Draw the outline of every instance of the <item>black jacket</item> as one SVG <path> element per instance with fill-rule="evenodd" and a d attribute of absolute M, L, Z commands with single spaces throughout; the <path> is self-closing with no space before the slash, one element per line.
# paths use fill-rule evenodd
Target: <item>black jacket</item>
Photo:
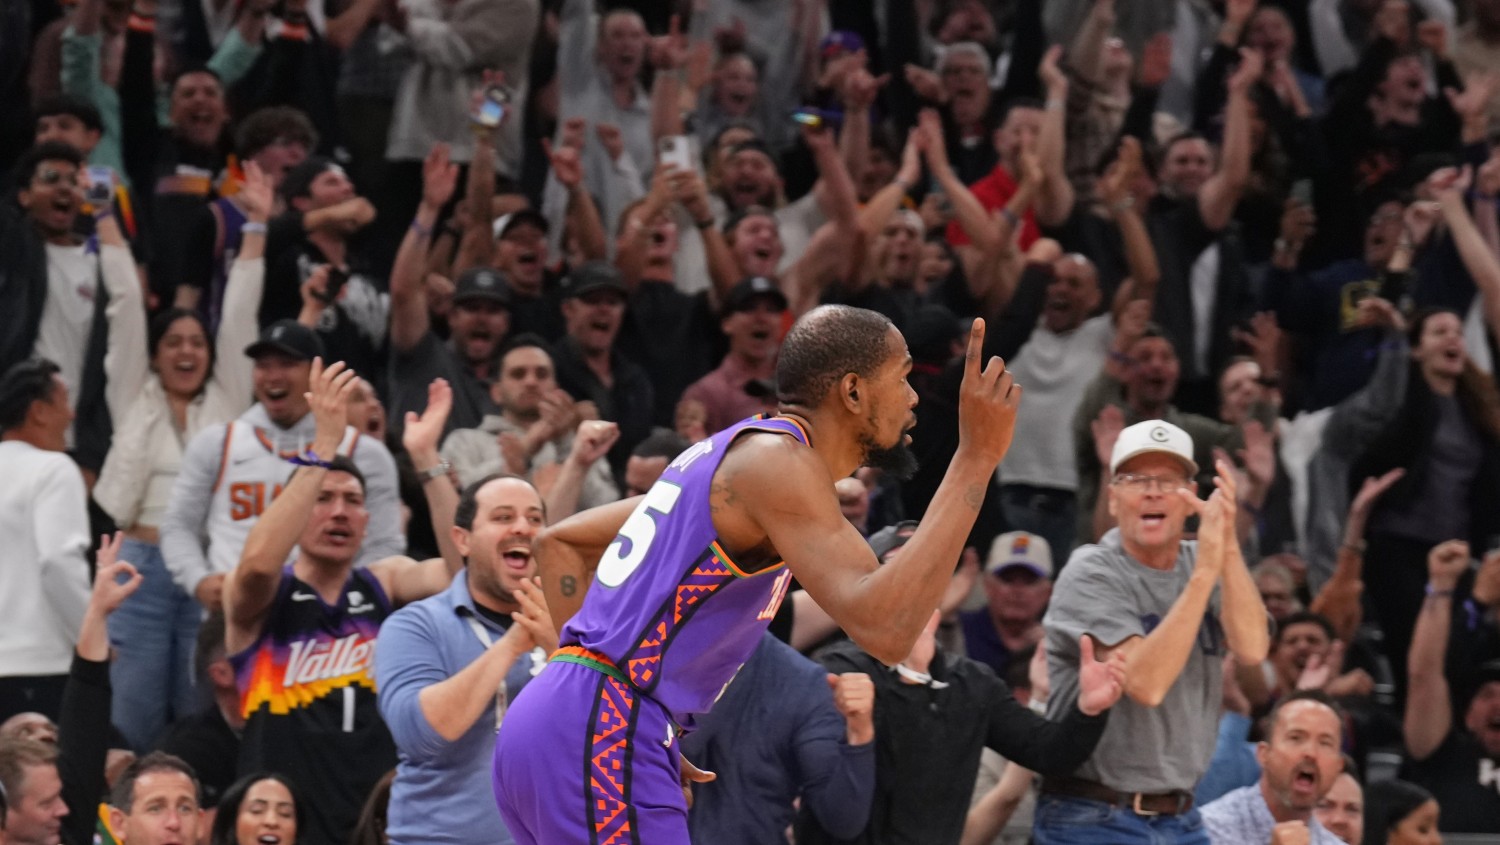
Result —
<path fill-rule="evenodd" d="M 27 215 L 12 203 L 0 201 L 0 304 L 0 373 L 32 356 L 37 340 L 48 292 L 48 269 L 45 242 Z M 109 299 L 101 275 L 96 284 L 95 306 L 81 384 L 68 386 L 75 392 L 75 458 L 82 467 L 94 470 L 101 468 L 112 437 L 111 419 L 105 400 L 104 358 L 107 344 L 107 326 L 105 312 Z"/>
<path fill-rule="evenodd" d="M 893 671 L 849 641 L 832 647 L 818 658 L 831 673 L 864 672 L 875 684 L 876 783 L 871 816 L 864 833 L 852 840 L 836 840 L 826 834 L 806 811 L 798 820 L 797 841 L 806 844 L 848 842 L 864 845 L 936 845 L 959 842 L 975 782 L 982 748 L 988 747 L 1024 767 L 1043 774 L 1068 775 L 1091 755 L 1107 724 L 1107 713 L 1088 718 L 1074 707 L 1062 722 L 1051 722 L 1017 702 L 1008 686 L 985 664 L 938 649 L 930 668 L 933 679 L 949 684 L 942 689 L 903 683 Z"/>

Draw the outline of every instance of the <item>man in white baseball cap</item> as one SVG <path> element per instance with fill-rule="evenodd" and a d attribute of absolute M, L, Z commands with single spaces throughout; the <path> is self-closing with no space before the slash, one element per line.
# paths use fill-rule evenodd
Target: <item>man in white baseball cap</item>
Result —
<path fill-rule="evenodd" d="M 1108 509 L 1118 523 L 1095 544 L 1078 547 L 1060 573 L 1044 623 L 1053 695 L 1066 702 L 1076 689 L 1080 662 L 1079 637 L 1092 637 L 1095 653 L 1126 655 L 1126 689 L 1094 754 L 1069 777 L 1044 779 L 1033 840 L 1041 844 L 1155 841 L 1206 845 L 1208 841 L 1192 802 L 1192 790 L 1207 767 L 1215 745 L 1224 655 L 1231 651 L 1243 666 L 1259 664 L 1268 651 L 1268 617 L 1235 540 L 1235 479 L 1227 462 L 1216 464 L 1215 492 L 1204 502 L 1196 494 L 1193 439 L 1175 424 L 1149 419 L 1121 430 L 1109 460 Z M 1048 820 L 1075 819 L 1081 814 L 1094 814 L 1097 825 L 1050 824 Z M 1186 520 L 1195 513 L 1201 520 L 1196 540 L 1184 540 Z"/>
<path fill-rule="evenodd" d="M 1042 636 L 1041 618 L 1052 592 L 1053 560 L 1049 543 L 1042 536 L 1024 531 L 1010 531 L 993 540 L 984 568 L 983 586 L 986 606 L 959 614 L 965 650 L 970 658 L 987 664 L 1004 678 L 1015 655 L 1036 644 Z"/>

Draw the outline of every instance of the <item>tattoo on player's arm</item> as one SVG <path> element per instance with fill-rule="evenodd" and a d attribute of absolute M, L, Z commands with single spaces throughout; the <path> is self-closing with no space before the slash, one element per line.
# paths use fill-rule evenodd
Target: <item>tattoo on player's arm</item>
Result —
<path fill-rule="evenodd" d="M 727 480 L 716 480 L 710 485 L 710 512 L 717 515 L 723 508 L 733 507 L 737 502 L 737 497 Z"/>
<path fill-rule="evenodd" d="M 976 511 L 980 509 L 985 497 L 987 485 L 981 484 L 971 484 L 965 493 L 964 500 L 967 505 Z"/>
<path fill-rule="evenodd" d="M 573 596 L 576 592 L 577 586 L 576 577 L 569 575 L 560 576 L 559 583 L 559 588 L 563 596 Z"/>

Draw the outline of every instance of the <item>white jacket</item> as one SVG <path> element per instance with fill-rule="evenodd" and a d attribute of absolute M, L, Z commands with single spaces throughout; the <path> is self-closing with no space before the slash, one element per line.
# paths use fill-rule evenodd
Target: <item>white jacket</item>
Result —
<path fill-rule="evenodd" d="M 128 344 L 112 345 L 106 359 L 106 371 L 109 375 L 111 412 L 115 422 L 113 442 L 93 492 L 94 499 L 123 529 L 139 524 L 153 467 L 163 463 L 181 465 L 184 444 L 205 427 L 235 419 L 253 403 L 253 361 L 243 352 L 257 337 L 257 313 L 262 295 L 265 269 L 263 258 L 235 261 L 226 285 L 223 312 L 225 316 L 215 340 L 215 366 L 203 389 L 188 406 L 185 431 L 177 433 L 165 390 L 150 370 L 150 352 L 144 330 Z M 138 285 L 134 301 L 140 317 L 128 322 L 145 325 Z M 116 404 L 116 395 L 127 401 L 123 413 Z M 111 309 L 118 300 L 115 291 L 111 290 Z M 165 501 L 154 503 L 156 509 L 165 509 Z M 111 337 L 116 336 L 112 320 Z"/>

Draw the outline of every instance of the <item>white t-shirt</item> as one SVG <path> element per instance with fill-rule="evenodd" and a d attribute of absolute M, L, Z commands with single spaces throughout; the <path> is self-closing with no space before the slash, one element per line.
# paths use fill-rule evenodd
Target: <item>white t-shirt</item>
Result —
<path fill-rule="evenodd" d="M 1213 315 L 1216 302 L 1221 255 L 1218 243 L 1213 243 L 1202 251 L 1190 269 L 1190 292 L 1193 315 L 1193 328 L 1194 354 L 1191 363 L 1191 374 L 1202 377 L 1209 374 L 1209 353 L 1212 341 Z"/>
<path fill-rule="evenodd" d="M 98 261 L 96 256 L 88 253 L 84 245 L 72 246 L 50 244 L 46 245 L 48 265 L 48 294 L 43 309 L 34 353 L 57 364 L 68 387 L 70 404 L 76 407 L 98 290 Z M 72 446 L 71 427 L 68 436 L 68 446 Z"/>
<path fill-rule="evenodd" d="M 1016 416 L 1016 441 L 1026 443 L 1026 448 L 1010 449 L 998 471 L 1000 482 L 1076 491 L 1078 483 L 1071 422 L 1084 393 L 1103 367 L 1114 333 L 1111 315 L 1105 314 L 1086 320 L 1072 332 L 1057 335 L 1039 324 L 1008 366 L 1018 384 L 1024 385 L 1025 395 Z"/>

